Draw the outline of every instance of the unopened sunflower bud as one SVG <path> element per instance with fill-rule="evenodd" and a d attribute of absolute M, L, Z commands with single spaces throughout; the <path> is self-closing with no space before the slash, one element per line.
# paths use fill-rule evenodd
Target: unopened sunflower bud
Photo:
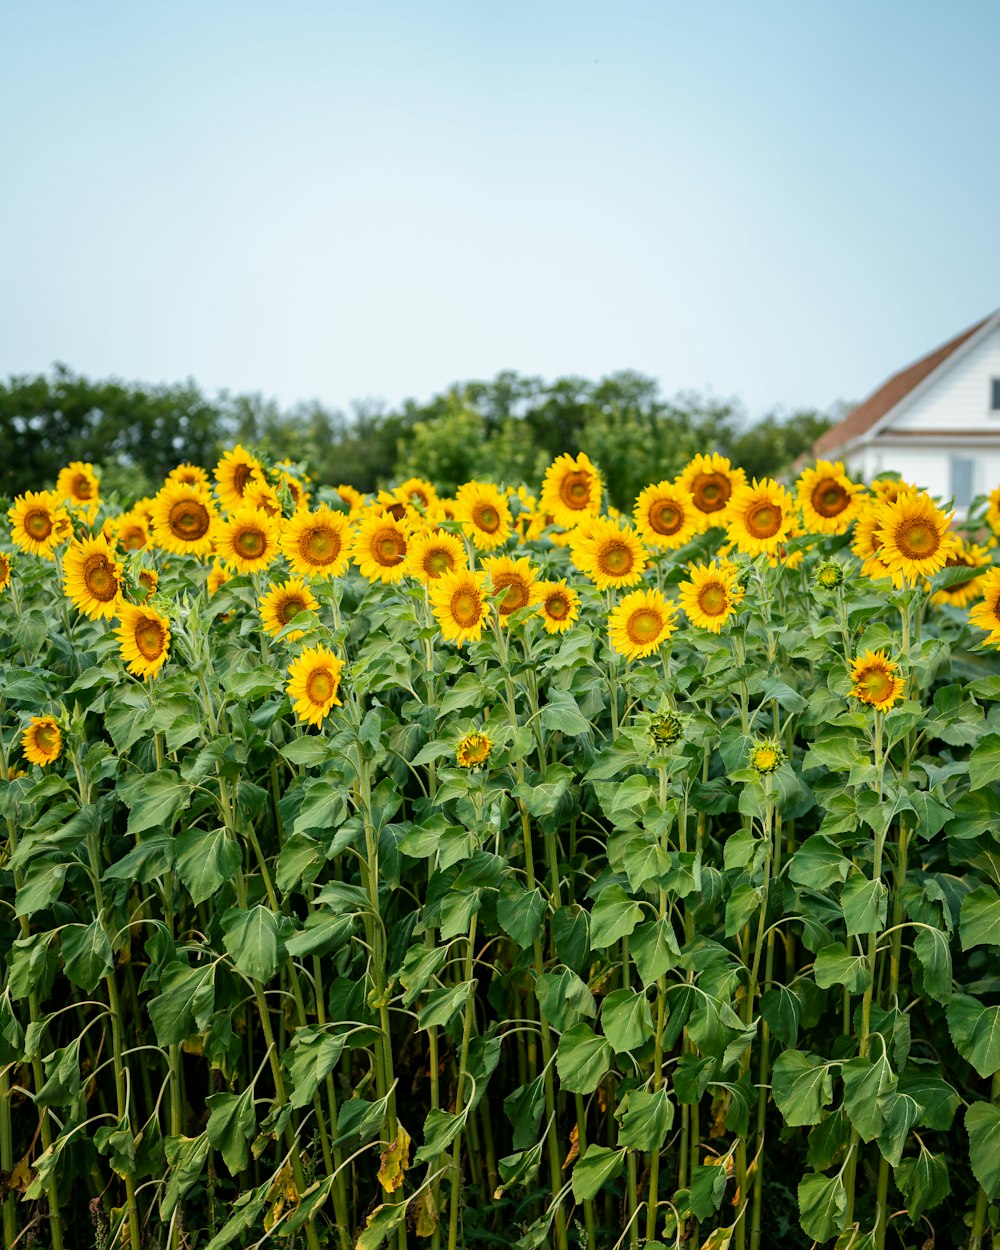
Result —
<path fill-rule="evenodd" d="M 751 746 L 749 754 L 749 763 L 751 768 L 761 776 L 771 774 L 777 771 L 785 760 L 784 753 L 779 743 L 773 739 L 762 739 L 754 742 Z"/>
<path fill-rule="evenodd" d="M 833 590 L 844 582 L 844 566 L 837 560 L 825 560 L 816 567 L 813 574 L 814 584 L 819 588 L 826 590 Z"/>

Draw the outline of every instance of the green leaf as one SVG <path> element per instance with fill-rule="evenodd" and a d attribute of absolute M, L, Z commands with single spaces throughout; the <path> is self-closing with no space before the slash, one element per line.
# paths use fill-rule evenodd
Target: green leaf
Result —
<path fill-rule="evenodd" d="M 160 1204 L 160 1218 L 164 1225 L 168 1223 L 182 1197 L 200 1178 L 211 1144 L 207 1134 L 202 1133 L 198 1138 L 168 1137 L 163 1140 L 169 1168 L 166 1185 Z"/>
<path fill-rule="evenodd" d="M 796 1043 L 801 1016 L 801 1003 L 796 993 L 785 986 L 777 984 L 763 994 L 760 1001 L 761 1014 L 773 1035 L 787 1047 L 793 1048 Z"/>
<path fill-rule="evenodd" d="M 919 1157 L 902 1159 L 894 1169 L 894 1177 L 905 1198 L 907 1213 L 915 1224 L 924 1212 L 940 1204 L 951 1192 L 950 1180 L 947 1163 L 943 1155 L 933 1155 L 921 1144 Z"/>
<path fill-rule="evenodd" d="M 725 933 L 727 937 L 733 937 L 743 929 L 756 914 L 759 909 L 762 897 L 759 891 L 747 883 L 743 883 L 733 890 L 726 904 L 725 917 Z"/>
<path fill-rule="evenodd" d="M 944 1132 L 949 1131 L 961 1100 L 957 1092 L 946 1080 L 932 1072 L 911 1071 L 899 1077 L 898 1090 L 907 1094 L 917 1102 L 921 1113 L 918 1125 Z"/>
<path fill-rule="evenodd" d="M 823 1108 L 832 1101 L 832 1080 L 828 1066 L 820 1059 L 804 1052 L 786 1050 L 777 1057 L 772 1072 L 772 1090 L 775 1103 L 788 1127 L 820 1124 Z"/>
<path fill-rule="evenodd" d="M 167 964 L 159 979 L 160 995 L 148 1003 L 148 1009 L 158 1044 L 163 1046 L 184 1041 L 193 1030 L 195 1024 L 200 1028 L 205 1028 L 214 1006 L 214 965 L 210 963 L 192 968 L 180 961 Z"/>
<path fill-rule="evenodd" d="M 558 731 L 567 736 L 578 736 L 591 730 L 591 724 L 582 713 L 576 701 L 568 691 L 558 690 L 548 690 L 546 697 L 546 704 L 541 708 L 540 719 L 543 728 L 551 732 Z"/>
<path fill-rule="evenodd" d="M 315 778 L 307 784 L 303 800 L 296 816 L 292 832 L 296 834 L 313 829 L 329 832 L 338 827 L 344 820 L 347 814 L 347 805 L 344 789 L 341 784 L 322 778 Z"/>
<path fill-rule="evenodd" d="M 841 893 L 841 905 L 845 916 L 847 936 L 863 935 L 884 930 L 886 921 L 888 890 L 880 878 L 869 880 L 861 874 L 855 874 L 847 880 Z"/>
<path fill-rule="evenodd" d="M 546 1018 L 558 1031 L 562 1032 L 579 1021 L 582 1016 L 593 1018 L 597 1010 L 594 996 L 582 979 L 569 969 L 564 968 L 560 971 L 541 973 L 536 978 L 535 987 L 539 1005 Z"/>
<path fill-rule="evenodd" d="M 319 1086 L 333 1070 L 341 1057 L 346 1040 L 343 1034 L 335 1034 L 320 1026 L 305 1026 L 297 1030 L 285 1055 L 285 1064 L 292 1082 L 291 1105 L 298 1109 L 309 1106 Z"/>
<path fill-rule="evenodd" d="M 984 886 L 964 896 L 960 917 L 960 927 L 961 943 L 963 951 L 978 945 L 1000 946 L 1000 897 L 992 887 Z"/>
<path fill-rule="evenodd" d="M 946 934 L 936 929 L 922 928 L 914 941 L 913 949 L 923 971 L 923 985 L 925 992 L 939 1003 L 947 1004 L 952 997 L 952 962 L 949 943 Z"/>
<path fill-rule="evenodd" d="M 869 1142 L 882 1134 L 886 1126 L 886 1119 L 882 1108 L 889 1095 L 895 1094 L 896 1078 L 892 1071 L 884 1046 L 874 1060 L 859 1056 L 842 1065 L 841 1074 L 844 1084 L 844 1105 L 851 1122 L 863 1141 Z"/>
<path fill-rule="evenodd" d="M 690 1202 L 691 1210 L 699 1220 L 707 1220 L 720 1208 L 726 1187 L 727 1175 L 723 1160 L 719 1160 L 717 1164 L 701 1166 L 695 1170 L 690 1189 Z"/>
<path fill-rule="evenodd" d="M 602 1010 L 601 1021 L 604 1032 L 617 1054 L 638 1049 L 654 1035 L 649 1003 L 644 994 L 632 992 L 626 989 L 613 990 L 606 996 Z"/>
<path fill-rule="evenodd" d="M 497 920 L 503 930 L 523 949 L 528 948 L 538 934 L 547 910 L 547 901 L 539 889 L 529 891 L 511 878 L 507 878 L 500 887 L 497 899 Z"/>
<path fill-rule="evenodd" d="M 176 837 L 176 872 L 196 905 L 214 896 L 224 883 L 234 879 L 237 871 L 242 865 L 242 853 L 237 839 L 224 828 L 208 831 L 189 826 Z"/>
<path fill-rule="evenodd" d="M 633 1090 L 626 1094 L 616 1114 L 620 1121 L 618 1140 L 619 1146 L 646 1152 L 662 1149 L 674 1119 L 674 1107 L 668 1096 L 665 1085 L 658 1090 L 653 1092 Z"/>
<path fill-rule="evenodd" d="M 30 871 L 21 887 L 16 891 L 14 912 L 16 917 L 29 917 L 51 906 L 60 895 L 67 871 L 67 865 L 63 863 L 55 863 L 37 859 L 31 865 Z"/>
<path fill-rule="evenodd" d="M 824 989 L 836 984 L 843 985 L 853 993 L 863 993 L 870 983 L 870 975 L 867 958 L 862 955 L 849 955 L 844 943 L 837 941 L 826 946 L 817 954 L 814 966 L 814 977 L 817 985 Z"/>
<path fill-rule="evenodd" d="M 500 1159 L 498 1163 L 502 1183 L 498 1188 L 493 1197 L 498 1198 L 510 1188 L 526 1184 L 533 1180 L 541 1163 L 543 1142 L 538 1142 L 529 1149 L 525 1149 Z"/>
<path fill-rule="evenodd" d="M 792 881 L 799 885 L 824 892 L 837 881 L 845 882 L 851 867 L 851 861 L 842 855 L 839 848 L 832 839 L 824 835 L 817 834 L 808 838 L 794 854 L 788 864 L 788 873 Z"/>
<path fill-rule="evenodd" d="M 620 885 L 611 885 L 601 891 L 594 903 L 591 913 L 591 946 L 595 949 L 602 949 L 612 945 L 623 937 L 631 934 L 642 918 L 642 910 L 638 903 L 631 900 Z"/>
<path fill-rule="evenodd" d="M 667 851 L 661 847 L 659 840 L 649 830 L 641 830 L 627 837 L 622 860 L 632 890 L 638 892 L 649 882 L 667 873 L 671 867 L 671 858 Z"/>
<path fill-rule="evenodd" d="M 552 915 L 550 926 L 558 958 L 577 973 L 581 972 L 589 951 L 589 941 L 590 925 L 589 913 L 576 902 L 559 907 Z"/>
<path fill-rule="evenodd" d="M 572 1177 L 572 1189 L 574 1197 L 578 1202 L 588 1201 L 594 1198 L 603 1186 L 617 1174 L 625 1157 L 626 1152 L 624 1148 L 613 1150 L 607 1147 L 590 1145 L 575 1165 Z"/>
<path fill-rule="evenodd" d="M 268 908 L 260 904 L 247 910 L 231 909 L 221 917 L 224 945 L 238 970 L 251 979 L 258 982 L 267 982 L 273 975 L 277 968 L 279 956 L 278 943 L 278 919 Z"/>
<path fill-rule="evenodd" d="M 424 1144 L 414 1153 L 414 1163 L 424 1162 L 431 1163 L 446 1150 L 462 1130 L 466 1121 L 466 1116 L 453 1114 L 433 1107 L 426 1117 L 424 1128 Z"/>
<path fill-rule="evenodd" d="M 408 950 L 398 973 L 399 979 L 405 990 L 402 1000 L 403 1006 L 408 1008 L 414 1003 L 443 965 L 447 956 L 447 949 L 442 946 L 427 946 L 422 944 L 412 947 Z"/>
<path fill-rule="evenodd" d="M 984 737 L 969 758 L 968 762 L 970 791 L 976 791 L 1000 779 L 1000 734 Z"/>
<path fill-rule="evenodd" d="M 139 774 L 118 782 L 117 789 L 118 798 L 130 809 L 126 832 L 134 834 L 153 827 L 162 832 L 171 829 L 180 811 L 189 799 L 190 786 L 181 780 L 175 771 L 168 767 L 155 772 Z"/>
<path fill-rule="evenodd" d="M 813 1172 L 803 1177 L 797 1189 L 800 1226 L 807 1236 L 820 1243 L 826 1242 L 844 1229 L 847 1200 L 846 1191 L 840 1174 L 830 1177 Z"/>
<path fill-rule="evenodd" d="M 516 1089 L 504 1099 L 504 1109 L 513 1129 L 513 1144 L 515 1151 L 523 1151 L 537 1135 L 544 1107 L 544 1078 L 540 1075 L 532 1081 Z"/>
<path fill-rule="evenodd" d="M 1000 1107 L 984 1102 L 978 1102 L 971 1105 L 966 1112 L 965 1125 L 969 1140 L 971 1167 L 976 1178 L 991 1201 L 1000 1197 Z"/>
<path fill-rule="evenodd" d="M 206 1127 L 206 1133 L 213 1147 L 221 1151 L 224 1160 L 231 1173 L 235 1175 L 246 1167 L 248 1160 L 248 1144 L 256 1130 L 252 1088 L 248 1088 L 240 1094 L 218 1093 L 208 1096 L 206 1101 L 210 1114 Z"/>
<path fill-rule="evenodd" d="M 679 961 L 681 952 L 670 920 L 665 916 L 639 925 L 633 932 L 630 939 L 630 952 L 644 986 L 654 985 L 663 974 Z"/>
<path fill-rule="evenodd" d="M 355 1242 L 355 1250 L 379 1250 L 393 1235 L 405 1219 L 407 1208 L 405 1202 L 381 1204 L 367 1217 L 365 1227 Z"/>
<path fill-rule="evenodd" d="M 573 771 L 565 765 L 549 765 L 545 773 L 543 782 L 537 785 L 522 782 L 515 786 L 512 792 L 514 798 L 520 800 L 531 815 L 537 818 L 553 815 L 564 797 L 568 792 L 573 779 Z"/>
<path fill-rule="evenodd" d="M 586 1094 L 594 1091 L 608 1070 L 612 1051 L 606 1038 L 598 1037 L 587 1023 L 579 1022 L 561 1034 L 557 1050 L 556 1065 L 562 1088 L 570 1092 Z"/>
<path fill-rule="evenodd" d="M 426 1003 L 418 1014 L 418 1028 L 445 1027 L 465 1005 L 468 998 L 469 990 L 474 982 L 460 982 L 452 987 L 436 989 L 429 992 Z"/>
<path fill-rule="evenodd" d="M 60 940 L 66 975 L 70 981 L 90 994 L 107 974 L 114 970 L 114 959 L 112 947 L 100 917 L 87 926 L 76 924 L 68 925 L 61 931 Z"/>
<path fill-rule="evenodd" d="M 985 1079 L 990 1078 L 1000 1067 L 1000 1006 L 986 1007 L 969 995 L 960 994 L 955 996 L 947 1006 L 946 1011 L 948 1024 L 952 1039 L 960 1055 Z"/>

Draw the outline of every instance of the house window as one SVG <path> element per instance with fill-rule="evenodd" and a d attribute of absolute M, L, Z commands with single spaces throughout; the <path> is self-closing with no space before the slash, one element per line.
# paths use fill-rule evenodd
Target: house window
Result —
<path fill-rule="evenodd" d="M 952 456 L 950 462 L 951 494 L 956 508 L 967 509 L 971 504 L 973 498 L 974 462 L 971 458 Z"/>
<path fill-rule="evenodd" d="M 991 384 L 991 409 L 994 411 L 1000 411 L 1000 378 L 993 378 Z"/>

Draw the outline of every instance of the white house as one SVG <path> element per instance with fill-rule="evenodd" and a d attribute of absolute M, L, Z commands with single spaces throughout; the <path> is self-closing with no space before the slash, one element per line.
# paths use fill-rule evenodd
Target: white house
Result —
<path fill-rule="evenodd" d="M 944 501 L 952 500 L 960 515 L 977 495 L 987 494 L 1000 483 L 1000 309 L 889 378 L 814 445 L 815 456 L 844 462 L 850 474 L 869 482 L 889 469 Z"/>

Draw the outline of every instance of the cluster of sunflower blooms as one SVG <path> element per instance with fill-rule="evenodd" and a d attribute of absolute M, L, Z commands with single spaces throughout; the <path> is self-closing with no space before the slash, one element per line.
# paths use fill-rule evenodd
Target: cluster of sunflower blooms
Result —
<path fill-rule="evenodd" d="M 559 456 L 547 470 L 538 496 L 476 480 L 462 485 L 453 498 L 441 498 L 429 482 L 415 477 L 372 498 L 342 484 L 328 503 L 311 504 L 308 478 L 286 462 L 271 467 L 239 445 L 224 454 L 212 472 L 186 463 L 171 471 L 159 492 L 95 526 L 101 502 L 94 466 L 76 461 L 62 470 L 53 491 L 26 491 L 9 510 L 12 543 L 30 555 L 57 562 L 66 597 L 91 620 L 114 619 L 122 658 L 134 677 L 151 679 L 170 655 L 170 620 L 157 605 L 158 569 L 129 561 L 130 553 L 147 551 L 213 562 L 205 582 L 210 596 L 234 574 L 263 575 L 284 560 L 288 575 L 259 591 L 262 628 L 276 636 L 299 614 L 319 607 L 310 584 L 344 576 L 352 562 L 369 582 L 398 583 L 407 577 L 421 584 L 444 639 L 460 646 L 479 639 L 491 620 L 503 627 L 521 608 L 535 611 L 550 634 L 569 630 L 579 618 L 580 594 L 565 580 L 544 580 L 529 554 L 517 556 L 515 548 L 545 541 L 568 549 L 570 561 L 601 592 L 608 592 L 608 640 L 613 651 L 630 661 L 655 654 L 675 630 L 679 608 L 693 627 L 718 633 L 737 613 L 743 600 L 748 558 L 764 557 L 774 566 L 796 567 L 808 536 L 847 535 L 866 576 L 899 587 L 923 581 L 946 566 L 969 568 L 969 576 L 936 593 L 935 600 L 963 607 L 981 597 L 969 620 L 989 632 L 988 643 L 1000 646 L 1000 567 L 978 572 L 991 561 L 987 548 L 962 538 L 929 495 L 888 477 L 865 487 L 846 476 L 843 465 L 822 460 L 802 473 L 792 490 L 770 478 L 752 480 L 720 454 L 697 455 L 676 478 L 648 485 L 635 501 L 631 519 L 603 506 L 605 491 L 599 471 L 585 454 Z M 304 648 L 288 667 L 287 691 L 299 720 L 318 726 L 337 704 L 343 661 L 326 646 Z M 854 696 L 884 712 L 900 697 L 904 684 L 884 652 L 867 653 L 853 662 Z M 718 539 L 713 560 L 690 564 L 674 600 L 646 576 L 660 554 L 679 551 L 695 537 L 711 531 Z M 25 751 L 31 761 L 45 764 L 60 754 L 59 726 L 50 718 L 36 718 L 25 735 Z M 843 564 L 831 559 L 817 568 L 817 584 L 833 589 L 843 577 Z M 1000 533 L 1000 487 L 991 498 L 986 521 Z M 0 552 L 0 591 L 11 579 L 10 558 Z M 482 743 L 461 760 L 475 767 Z"/>

